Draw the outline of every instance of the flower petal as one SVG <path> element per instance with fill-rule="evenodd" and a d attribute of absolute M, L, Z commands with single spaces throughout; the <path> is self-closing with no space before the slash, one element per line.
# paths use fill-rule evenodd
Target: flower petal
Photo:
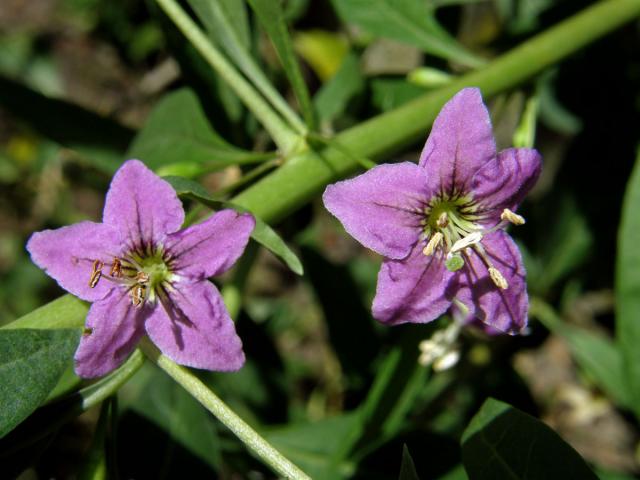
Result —
<path fill-rule="evenodd" d="M 421 155 L 419 164 L 427 170 L 431 191 L 448 192 L 452 197 L 454 193 L 468 193 L 469 181 L 480 168 L 496 156 L 496 150 L 489 113 L 482 100 L 479 88 L 464 88 L 446 103 L 435 120 L 430 134 Z"/>
<path fill-rule="evenodd" d="M 520 333 L 527 325 L 528 299 L 525 278 L 525 271 L 519 251 L 511 237 L 503 231 L 498 231 L 487 235 L 483 239 L 482 244 L 489 260 L 497 268 L 508 283 L 508 288 L 504 290 L 497 287 L 489 276 L 487 266 L 477 254 L 471 252 L 464 268 L 457 272 L 449 287 L 447 294 L 450 298 L 454 296 L 470 309 L 470 314 L 489 326 L 506 333 L 513 334 Z"/>
<path fill-rule="evenodd" d="M 410 162 L 380 165 L 352 179 L 335 183 L 327 187 L 323 195 L 323 201 L 326 208 L 341 221 L 348 233 L 366 247 L 388 258 L 399 259 L 406 258 L 419 237 L 422 227 L 420 223 L 423 217 L 422 212 L 430 197 L 426 188 L 427 180 L 425 170 Z"/>
<path fill-rule="evenodd" d="M 104 299 L 92 304 L 87 317 L 86 326 L 90 333 L 83 334 L 78 348 L 75 354 L 75 370 L 78 375 L 85 378 L 92 378 L 104 375 L 120 366 L 132 351 L 144 333 L 143 322 L 145 316 L 149 314 L 148 307 L 137 308 L 133 305 L 126 289 L 122 288 L 116 288 Z"/>
<path fill-rule="evenodd" d="M 500 152 L 496 158 L 485 165 L 476 173 L 471 181 L 471 186 L 473 198 L 479 205 L 479 209 L 477 213 L 487 215 L 495 222 L 500 221 L 500 215 L 505 208 L 515 211 L 520 203 L 538 179 L 541 169 L 541 156 L 536 150 L 524 148 L 512 148 Z"/>
<path fill-rule="evenodd" d="M 89 285 L 93 270 L 94 261 L 99 260 L 106 265 L 110 264 L 121 253 L 121 237 L 117 230 L 107 225 L 87 221 L 53 230 L 47 230 L 34 233 L 29 240 L 26 247 L 31 255 L 32 261 L 58 282 L 62 288 L 86 301 L 95 301 L 104 298 L 115 285 L 105 279 L 100 280 L 93 289 Z"/>
<path fill-rule="evenodd" d="M 155 174 L 141 162 L 137 160 L 129 160 L 122 165 L 113 178 L 106 198 L 103 216 L 103 222 L 113 226 L 119 230 L 129 243 L 129 247 L 143 247 L 152 242 L 161 243 L 166 235 L 177 231 L 181 226 L 184 220 L 184 213 L 182 205 L 174 189 L 165 181 Z"/>
<path fill-rule="evenodd" d="M 245 360 L 241 341 L 236 333 L 234 325 L 224 305 L 219 292 L 213 284 L 207 281 L 177 284 L 169 299 L 164 301 L 160 305 L 146 321 L 146 330 L 152 340 L 164 354 L 179 364 L 197 368 L 220 371 L 236 371 L 243 365 Z"/>
<path fill-rule="evenodd" d="M 394 325 L 408 322 L 417 323 L 426 323 L 435 319 L 444 313 L 452 303 L 445 296 L 446 287 L 453 274 L 446 269 L 444 263 L 441 252 L 426 257 L 422 252 L 424 242 L 419 242 L 414 248 L 410 256 L 402 260 L 393 260 L 385 259 L 378 275 L 378 283 L 372 309 L 374 317 L 384 323 Z"/>
<path fill-rule="evenodd" d="M 222 210 L 201 223 L 175 233 L 168 236 L 165 242 L 165 248 L 175 266 L 175 271 L 180 275 L 199 280 L 225 272 L 233 265 L 243 252 L 247 244 L 250 235 L 255 226 L 255 220 L 251 214 L 241 214 L 233 210 Z"/>

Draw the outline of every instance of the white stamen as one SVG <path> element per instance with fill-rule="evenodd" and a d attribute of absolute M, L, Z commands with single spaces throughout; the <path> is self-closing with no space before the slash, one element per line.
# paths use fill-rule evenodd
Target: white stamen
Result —
<path fill-rule="evenodd" d="M 434 361 L 432 367 L 435 372 L 440 372 L 451 368 L 457 364 L 460 358 L 460 353 L 457 349 L 455 350 L 451 350 L 439 358 Z"/>
<path fill-rule="evenodd" d="M 509 222 L 515 225 L 522 225 L 526 223 L 524 217 L 513 212 L 509 209 L 505 208 L 501 214 L 501 220 Z"/>
<path fill-rule="evenodd" d="M 451 248 L 450 252 L 453 253 L 460 251 L 481 241 L 482 237 L 483 237 L 483 233 L 479 231 L 475 231 L 464 237 L 456 241 Z"/>
<path fill-rule="evenodd" d="M 494 283 L 497 287 L 504 290 L 508 288 L 508 283 L 500 271 L 495 268 L 496 267 L 490 266 L 488 270 L 490 277 Z"/>
<path fill-rule="evenodd" d="M 442 242 L 443 238 L 443 234 L 440 232 L 435 232 L 432 236 L 427 244 L 423 250 L 423 255 L 429 256 L 433 254 L 435 250 Z"/>

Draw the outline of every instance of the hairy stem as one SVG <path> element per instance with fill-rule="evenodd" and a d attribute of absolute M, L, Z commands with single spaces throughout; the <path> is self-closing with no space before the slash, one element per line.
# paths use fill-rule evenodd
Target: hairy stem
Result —
<path fill-rule="evenodd" d="M 147 357 L 162 369 L 196 399 L 228 428 L 258 457 L 284 478 L 290 479 L 311 480 L 308 476 L 279 452 L 245 422 L 202 382 L 187 369 L 178 365 L 160 353 L 155 346 L 145 339 L 141 344 L 142 349 Z"/>

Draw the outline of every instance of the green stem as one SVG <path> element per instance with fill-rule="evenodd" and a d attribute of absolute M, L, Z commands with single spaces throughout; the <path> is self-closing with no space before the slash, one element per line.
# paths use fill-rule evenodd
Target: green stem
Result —
<path fill-rule="evenodd" d="M 215 47 L 204 33 L 175 0 L 156 0 L 158 4 L 209 64 L 227 83 L 252 112 L 269 133 L 276 144 L 284 154 L 293 151 L 301 142 L 300 137 L 289 128 L 278 115 L 252 86 Z"/>
<path fill-rule="evenodd" d="M 202 382 L 187 369 L 178 365 L 167 357 L 161 354 L 149 340 L 145 338 L 141 343 L 141 347 L 146 356 L 163 370 L 195 398 L 238 437 L 249 449 L 281 476 L 287 479 L 296 479 L 311 480 L 308 476 L 279 452 L 245 422 Z"/>
<path fill-rule="evenodd" d="M 465 86 L 479 86 L 487 97 L 514 87 L 640 14 L 640 0 L 605 0 L 590 7 L 531 39 L 498 58 L 482 69 L 468 74 L 442 88 L 424 95 L 406 105 L 362 123 L 339 134 L 336 138 L 339 144 L 357 156 L 380 160 L 426 136 L 426 132 L 444 103 Z M 250 210 L 267 222 L 278 221 L 313 198 L 329 183 L 350 174 L 358 168 L 358 162 L 335 147 L 328 147 L 317 152 L 307 151 L 290 158 L 284 165 L 235 197 L 233 202 Z"/>

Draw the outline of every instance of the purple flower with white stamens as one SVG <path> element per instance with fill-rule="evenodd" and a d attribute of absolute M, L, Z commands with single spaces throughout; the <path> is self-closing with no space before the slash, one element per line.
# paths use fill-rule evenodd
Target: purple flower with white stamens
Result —
<path fill-rule="evenodd" d="M 509 223 L 520 224 L 525 220 L 513 212 L 540 175 L 541 157 L 534 149 L 514 148 L 497 153 L 489 115 L 478 88 L 466 88 L 457 93 L 443 108 L 436 119 L 417 165 L 409 162 L 380 165 L 357 177 L 328 186 L 323 196 L 325 207 L 342 222 L 348 232 L 365 246 L 384 256 L 372 309 L 374 318 L 388 324 L 430 322 L 453 307 L 468 320 L 478 319 L 490 327 L 512 334 L 520 332 L 526 326 L 528 305 L 524 269 L 518 248 L 504 229 Z"/>
<path fill-rule="evenodd" d="M 199 224 L 180 230 L 185 217 L 182 205 L 172 187 L 137 160 L 128 160 L 116 173 L 107 194 L 102 223 L 84 222 L 61 228 L 34 233 L 27 244 L 32 260 L 58 282 L 61 287 L 82 299 L 92 303 L 80 343 L 75 355 L 75 370 L 79 376 L 89 378 L 103 375 L 118 367 L 133 350 L 145 332 L 164 354 L 180 364 L 209 370 L 230 371 L 239 369 L 244 363 L 242 345 L 218 290 L 207 278 L 224 272 L 232 266 L 244 250 L 255 224 L 253 216 L 224 209 Z"/>

